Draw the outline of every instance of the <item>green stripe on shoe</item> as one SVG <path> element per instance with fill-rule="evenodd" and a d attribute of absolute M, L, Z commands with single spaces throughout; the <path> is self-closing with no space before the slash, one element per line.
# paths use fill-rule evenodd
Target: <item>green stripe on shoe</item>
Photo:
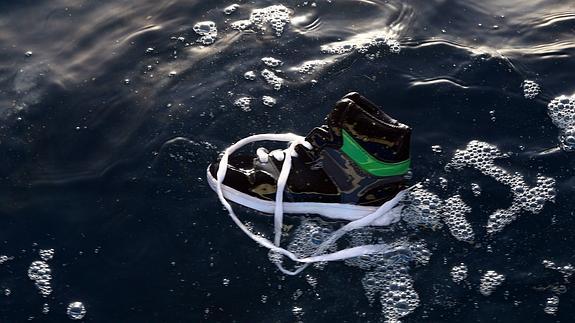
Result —
<path fill-rule="evenodd" d="M 353 138 L 349 133 L 342 129 L 343 143 L 341 150 L 357 164 L 362 169 L 372 175 L 377 176 L 397 176 L 406 174 L 410 167 L 410 159 L 396 163 L 389 163 L 380 161 L 372 156 L 362 147 Z"/>

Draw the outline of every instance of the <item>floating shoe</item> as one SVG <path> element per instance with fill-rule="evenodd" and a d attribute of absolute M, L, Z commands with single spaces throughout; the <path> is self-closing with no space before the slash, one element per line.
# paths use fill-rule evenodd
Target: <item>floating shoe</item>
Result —
<path fill-rule="evenodd" d="M 357 93 L 351 93 L 339 100 L 326 119 L 326 125 L 314 129 L 305 137 L 292 134 L 264 134 L 251 136 L 243 139 L 226 149 L 219 163 L 210 164 L 207 173 L 208 182 L 215 191 L 237 225 L 254 240 L 273 251 L 299 262 L 308 263 L 319 261 L 339 260 L 370 253 L 386 251 L 386 245 L 369 245 L 346 249 L 327 255 L 322 253 L 346 232 L 369 225 L 388 225 L 399 220 L 402 207 L 397 205 L 404 193 L 406 178 L 410 169 L 410 144 L 411 128 L 391 118 L 371 102 Z M 330 219 L 351 221 L 326 240 L 311 257 L 301 259 L 279 246 L 284 213 L 306 213 L 317 214 Z M 274 214 L 274 242 L 252 234 L 236 216 L 226 199 L 261 212 Z M 231 155 L 236 150 L 249 143 L 263 140 L 291 142 L 287 149 L 270 151 L 260 147 L 254 155 Z M 294 274 L 282 268 L 278 265 L 283 272 Z"/>

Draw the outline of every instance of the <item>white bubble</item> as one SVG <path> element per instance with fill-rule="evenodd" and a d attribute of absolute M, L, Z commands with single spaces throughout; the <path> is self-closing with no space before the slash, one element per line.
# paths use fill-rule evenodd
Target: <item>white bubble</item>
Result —
<path fill-rule="evenodd" d="M 424 189 L 422 185 L 418 184 L 413 189 L 408 192 L 406 199 L 408 205 L 403 208 L 401 216 L 404 221 L 413 225 L 422 226 L 433 229 L 438 229 L 442 227 L 440 213 L 443 201 L 436 195 Z"/>
<path fill-rule="evenodd" d="M 387 47 L 391 53 L 399 53 L 401 49 L 400 44 L 393 34 L 387 32 L 377 31 L 374 31 L 356 35 L 347 40 L 339 41 L 331 43 L 321 46 L 321 52 L 328 54 L 339 55 L 355 51 L 362 53 L 367 53 L 370 49 L 374 48 Z"/>
<path fill-rule="evenodd" d="M 81 302 L 76 301 L 69 304 L 67 308 L 67 314 L 70 319 L 75 320 L 79 320 L 83 319 L 86 314 L 86 309 L 83 303 Z"/>
<path fill-rule="evenodd" d="M 413 279 L 407 273 L 407 268 L 402 264 L 389 264 L 384 267 L 376 271 L 368 272 L 362 280 L 362 284 L 366 293 L 368 300 L 373 304 L 378 294 L 382 309 L 382 313 L 388 322 L 396 322 L 401 318 L 411 313 L 418 307 L 420 302 L 419 297 L 413 286 Z"/>
<path fill-rule="evenodd" d="M 277 37 L 280 37 L 283 33 L 285 27 L 290 21 L 290 17 L 293 13 L 291 10 L 282 5 L 275 5 L 264 8 L 254 9 L 250 15 L 249 20 L 240 20 L 231 24 L 231 28 L 242 31 L 252 27 L 257 31 L 263 32 L 266 30 L 266 26 L 269 25 Z"/>
<path fill-rule="evenodd" d="M 547 298 L 545 303 L 544 310 L 545 313 L 550 315 L 554 315 L 557 313 L 559 304 L 559 300 L 560 300 L 558 295 L 554 295 L 552 296 Z"/>
<path fill-rule="evenodd" d="M 44 261 L 48 261 L 52 259 L 54 255 L 54 249 L 44 249 L 39 251 L 40 258 Z"/>
<path fill-rule="evenodd" d="M 265 106 L 272 107 L 277 103 L 276 99 L 270 96 L 263 96 L 262 98 L 262 102 Z"/>
<path fill-rule="evenodd" d="M 438 145 L 435 145 L 431 146 L 432 151 L 436 153 L 441 153 L 443 150 L 442 146 Z"/>
<path fill-rule="evenodd" d="M 261 74 L 269 85 L 270 85 L 276 90 L 280 90 L 282 86 L 284 83 L 284 79 L 283 79 L 278 76 L 273 72 L 271 70 L 265 69 L 261 72 Z"/>
<path fill-rule="evenodd" d="M 265 57 L 261 59 L 264 64 L 270 67 L 277 67 L 283 65 L 283 63 L 281 60 L 271 57 Z"/>
<path fill-rule="evenodd" d="M 224 14 L 229 15 L 230 15 L 236 11 L 240 6 L 239 4 L 235 4 L 235 3 L 233 4 L 228 6 L 223 9 Z"/>
<path fill-rule="evenodd" d="M 534 99 L 540 92 L 540 87 L 536 82 L 529 80 L 525 80 L 522 85 L 523 90 L 524 94 L 524 97 L 528 99 Z"/>
<path fill-rule="evenodd" d="M 51 274 L 51 270 L 48 264 L 44 261 L 33 261 L 28 270 L 28 277 L 32 280 L 42 296 L 46 297 L 51 294 L 52 290 L 51 283 L 52 278 Z"/>
<path fill-rule="evenodd" d="M 474 196 L 480 196 L 481 194 L 481 188 L 478 184 L 474 183 L 471 183 L 471 189 Z"/>
<path fill-rule="evenodd" d="M 501 275 L 494 271 L 488 271 L 480 278 L 480 285 L 479 290 L 482 295 L 487 296 L 491 295 L 495 290 L 499 286 L 505 281 L 505 276 Z"/>
<path fill-rule="evenodd" d="M 197 34 L 201 36 L 201 37 L 197 39 L 197 42 L 201 43 L 204 45 L 210 45 L 214 43 L 218 34 L 216 24 L 212 21 L 203 21 L 195 24 L 193 29 Z"/>
<path fill-rule="evenodd" d="M 14 259 L 15 258 L 4 255 L 0 255 L 0 265 L 1 265 L 9 261 Z"/>
<path fill-rule="evenodd" d="M 301 64 L 301 65 L 296 67 L 295 69 L 301 74 L 306 74 L 310 75 L 314 73 L 317 69 L 330 63 L 332 61 L 326 60 L 309 60 L 311 61 L 306 61 Z"/>
<path fill-rule="evenodd" d="M 575 268 L 572 264 L 568 264 L 561 266 L 557 265 L 555 262 L 548 260 L 543 260 L 542 263 L 545 267 L 546 268 L 558 271 L 562 274 L 563 278 L 567 280 L 570 277 L 575 273 Z"/>
<path fill-rule="evenodd" d="M 246 112 L 251 110 L 251 104 L 252 98 L 248 97 L 241 97 L 236 100 L 235 100 L 234 104 L 235 106 L 240 108 L 244 111 L 246 111 Z"/>
<path fill-rule="evenodd" d="M 460 264 L 453 267 L 452 268 L 450 274 L 453 282 L 458 283 L 458 284 L 467 279 L 468 275 L 468 270 L 467 266 L 463 263 Z"/>
<path fill-rule="evenodd" d="M 511 174 L 501 167 L 494 164 L 494 160 L 506 157 L 496 146 L 481 141 L 473 140 L 467 144 L 465 149 L 456 151 L 452 159 L 446 166 L 446 170 L 460 170 L 466 167 L 471 167 L 477 169 L 482 173 L 509 187 L 513 195 L 513 200 L 511 206 L 505 209 L 501 209 L 497 210 L 489 216 L 488 222 L 486 227 L 488 233 L 493 233 L 498 232 L 517 218 L 522 211 L 526 211 L 534 214 L 540 213 L 543 208 L 546 201 L 554 201 L 555 195 L 555 179 L 539 175 L 537 177 L 536 185 L 530 188 L 525 181 L 524 177 L 520 173 Z"/>
<path fill-rule="evenodd" d="M 459 195 L 455 195 L 444 202 L 442 212 L 444 221 L 447 225 L 451 233 L 458 241 L 471 242 L 474 240 L 474 233 L 471 226 L 466 218 L 466 214 L 471 213 L 471 208 L 463 201 Z"/>
<path fill-rule="evenodd" d="M 256 78 L 256 73 L 253 71 L 249 71 L 245 73 L 243 74 L 245 75 L 243 75 L 246 80 L 255 80 Z"/>
<path fill-rule="evenodd" d="M 559 140 L 561 148 L 566 151 L 575 151 L 575 94 L 569 97 L 562 95 L 553 99 L 548 105 L 548 113 L 553 123 L 560 129 Z"/>

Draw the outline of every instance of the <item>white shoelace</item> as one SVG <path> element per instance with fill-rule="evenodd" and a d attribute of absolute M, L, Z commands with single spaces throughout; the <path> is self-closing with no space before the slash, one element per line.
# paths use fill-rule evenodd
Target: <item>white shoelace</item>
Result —
<path fill-rule="evenodd" d="M 245 234 L 260 245 L 276 253 L 283 255 L 296 262 L 305 264 L 292 271 L 285 269 L 280 262 L 276 262 L 278 269 L 285 274 L 296 275 L 305 269 L 309 264 L 318 262 L 342 260 L 359 256 L 396 250 L 385 244 L 364 245 L 348 248 L 331 253 L 322 254 L 345 234 L 353 230 L 368 226 L 391 210 L 405 196 L 405 191 L 401 191 L 392 199 L 382 205 L 372 213 L 362 218 L 350 222 L 334 232 L 331 236 L 321 243 L 318 247 L 309 257 L 301 258 L 280 246 L 283 221 L 283 193 L 292 166 L 291 159 L 296 156 L 295 147 L 300 144 L 308 149 L 312 148 L 310 143 L 306 141 L 304 137 L 289 133 L 287 134 L 265 134 L 253 135 L 240 140 L 225 150 L 218 167 L 216 189 L 220 201 L 228 211 L 231 218 Z M 274 242 L 253 233 L 246 227 L 236 215 L 230 203 L 225 199 L 222 187 L 223 181 L 227 171 L 229 156 L 240 148 L 250 143 L 258 141 L 271 141 L 290 142 L 288 149 L 274 151 L 270 153 L 275 158 L 283 162 L 281 171 L 277 181 L 277 187 L 274 210 Z M 261 162 L 266 161 L 269 156 L 264 150 L 258 149 L 257 155 Z"/>

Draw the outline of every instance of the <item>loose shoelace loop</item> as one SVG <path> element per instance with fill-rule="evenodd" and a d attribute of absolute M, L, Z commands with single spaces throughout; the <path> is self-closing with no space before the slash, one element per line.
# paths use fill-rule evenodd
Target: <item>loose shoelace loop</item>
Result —
<path fill-rule="evenodd" d="M 321 243 L 318 247 L 309 257 L 301 258 L 280 246 L 283 221 L 283 193 L 291 168 L 292 157 L 296 157 L 295 146 L 300 145 L 312 150 L 311 144 L 304 137 L 289 133 L 285 134 L 263 134 L 253 135 L 240 140 L 226 149 L 221 158 L 218 168 L 217 175 L 216 190 L 220 201 L 228 211 L 230 216 L 235 223 L 246 235 L 259 244 L 273 252 L 287 257 L 296 262 L 304 264 L 293 271 L 285 269 L 279 261 L 275 263 L 280 271 L 289 275 L 296 275 L 305 269 L 310 263 L 341 260 L 369 254 L 392 251 L 396 249 L 386 244 L 365 245 L 349 248 L 326 254 L 323 253 L 347 232 L 370 225 L 379 218 L 385 216 L 403 197 L 406 191 L 401 191 L 392 199 L 382 205 L 372 213 L 362 218 L 350 222 L 334 232 L 331 236 Z M 287 149 L 269 153 L 263 148 L 258 149 L 256 153 L 261 162 L 267 162 L 270 155 L 283 163 L 277 182 L 274 210 L 274 242 L 253 233 L 244 225 L 234 212 L 230 203 L 225 199 L 222 187 L 228 166 L 229 156 L 237 150 L 250 143 L 259 141 L 277 141 L 290 143 Z"/>

